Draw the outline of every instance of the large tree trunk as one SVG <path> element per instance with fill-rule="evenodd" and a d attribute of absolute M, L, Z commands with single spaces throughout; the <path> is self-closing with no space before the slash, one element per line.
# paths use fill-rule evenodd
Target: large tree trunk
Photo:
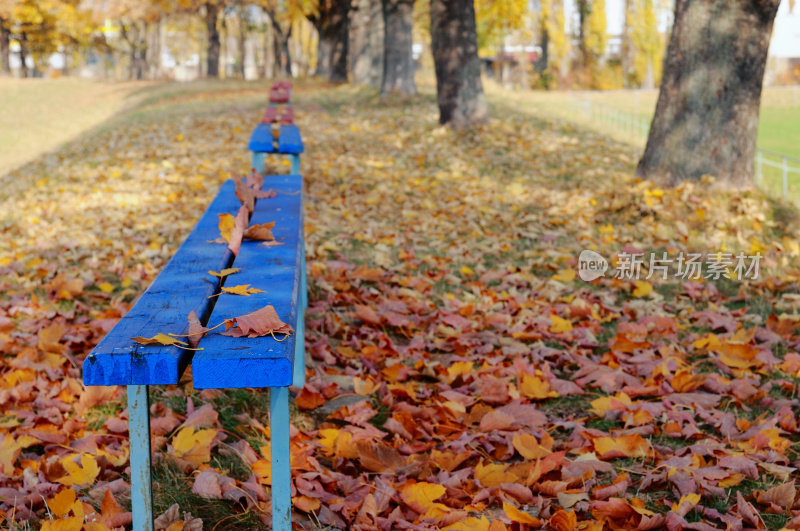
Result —
<path fill-rule="evenodd" d="M 696 180 L 706 174 L 713 175 L 735 186 L 750 185 L 752 180 L 761 91 L 772 27 L 780 0 L 677 0 L 672 34 L 666 56 L 658 101 L 646 148 L 637 168 L 637 174 L 645 178 L 656 178 L 672 186 L 681 180 Z"/>
<path fill-rule="evenodd" d="M 0 18 L 0 74 L 11 75 L 10 56 L 10 31 L 7 26 L 8 22 L 5 20 Z"/>
<path fill-rule="evenodd" d="M 219 78 L 220 51 L 221 47 L 220 33 L 218 27 L 218 17 L 220 10 L 220 6 L 216 3 L 210 2 L 205 4 L 205 21 L 207 32 L 207 61 L 206 76 L 210 78 Z"/>
<path fill-rule="evenodd" d="M 437 84 L 437 97 L 440 114 L 440 123 L 459 128 L 484 119 L 487 115 L 487 107 L 481 81 L 480 64 L 477 54 L 477 39 L 474 4 L 472 0 L 431 0 L 430 10 L 432 46 Z"/>
<path fill-rule="evenodd" d="M 349 30 L 349 20 L 350 0 L 320 0 L 318 14 L 308 17 L 316 28 L 319 36 L 317 58 L 317 67 L 315 75 L 328 78 L 332 82 L 347 82 L 347 74 Z"/>
<path fill-rule="evenodd" d="M 384 24 L 384 58 L 383 79 L 381 89 L 381 95 L 397 92 L 408 95 L 415 94 L 416 90 L 414 79 L 414 67 L 412 51 L 413 39 L 412 29 L 414 0 L 382 0 Z"/>
<path fill-rule="evenodd" d="M 383 72 L 383 51 L 384 29 L 383 12 L 381 0 L 356 0 L 351 10 L 350 25 L 350 63 L 353 83 L 360 85 L 380 86 Z"/>

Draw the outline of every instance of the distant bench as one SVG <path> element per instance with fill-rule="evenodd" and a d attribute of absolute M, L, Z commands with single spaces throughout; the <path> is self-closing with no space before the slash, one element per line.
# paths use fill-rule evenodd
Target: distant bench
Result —
<path fill-rule="evenodd" d="M 260 122 L 253 131 L 249 141 L 248 148 L 252 153 L 252 167 L 260 173 L 264 173 L 264 164 L 265 156 L 271 154 L 289 155 L 290 160 L 291 174 L 300 174 L 300 155 L 305 151 L 298 127 L 294 123 L 294 108 L 290 105 L 291 91 L 291 83 L 287 81 L 280 81 L 273 84 L 269 97 L 269 104 Z"/>
<path fill-rule="evenodd" d="M 186 367 L 191 363 L 194 388 L 270 388 L 271 459 L 272 473 L 273 529 L 289 531 L 291 527 L 291 477 L 289 459 L 289 385 L 303 386 L 305 376 L 303 309 L 306 303 L 302 200 L 303 181 L 300 175 L 265 176 L 263 189 L 275 190 L 276 196 L 257 200 L 248 225 L 275 222 L 272 235 L 283 245 L 263 246 L 260 241 L 244 240 L 236 257 L 226 244 L 213 242 L 219 235 L 219 214 L 236 215 L 242 204 L 235 194 L 233 180 L 225 183 L 194 229 L 152 284 L 129 311 L 86 358 L 83 367 L 84 385 L 126 385 L 128 392 L 133 528 L 137 531 L 153 530 L 150 455 L 149 404 L 147 386 L 177 384 Z M 188 314 L 193 310 L 203 325 L 215 325 L 225 320 L 253 312 L 271 304 L 283 322 L 291 325 L 295 330 L 280 342 L 273 337 L 238 338 L 219 335 L 221 329 L 209 332 L 199 343 L 200 351 L 194 352 L 171 346 L 137 344 L 132 338 L 138 336 L 150 338 L 160 333 L 188 334 Z M 222 286 L 246 284 L 266 292 L 242 296 L 220 292 Z M 231 267 L 240 268 L 239 272 L 221 279 L 209 274 Z"/>

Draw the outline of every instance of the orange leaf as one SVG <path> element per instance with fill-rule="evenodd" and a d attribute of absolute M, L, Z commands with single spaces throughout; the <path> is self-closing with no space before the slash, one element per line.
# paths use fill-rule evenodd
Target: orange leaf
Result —
<path fill-rule="evenodd" d="M 650 443 L 638 434 L 633 434 L 614 437 L 600 437 L 593 439 L 594 448 L 601 459 L 610 459 L 620 457 L 627 457 L 638 458 L 648 456 L 651 452 Z"/>
<path fill-rule="evenodd" d="M 272 305 L 267 306 L 249 314 L 226 320 L 225 324 L 227 331 L 222 334 L 234 337 L 258 337 L 277 333 L 287 335 L 294 331 L 290 326 L 282 321 Z"/>
<path fill-rule="evenodd" d="M 575 531 L 577 524 L 577 517 L 574 511 L 571 510 L 568 512 L 562 509 L 556 512 L 550 519 L 550 526 L 557 531 Z"/>
<path fill-rule="evenodd" d="M 506 516 L 515 522 L 537 526 L 541 526 L 541 521 L 537 518 L 527 513 L 520 510 L 514 506 L 506 502 L 503 502 L 503 510 Z"/>

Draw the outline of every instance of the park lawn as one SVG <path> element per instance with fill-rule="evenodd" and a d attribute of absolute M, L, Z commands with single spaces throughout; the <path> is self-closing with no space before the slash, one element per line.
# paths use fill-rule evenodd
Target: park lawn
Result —
<path fill-rule="evenodd" d="M 797 414 L 798 215 L 793 207 L 770 201 L 756 192 L 728 192 L 709 181 L 669 190 L 632 178 L 637 150 L 491 93 L 494 119 L 469 131 L 454 132 L 438 126 L 433 94 L 382 102 L 369 90 L 304 83 L 295 92 L 298 122 L 305 139 L 306 227 L 310 297 L 306 342 L 313 364 L 307 387 L 295 399 L 293 450 L 296 520 L 311 529 L 419 526 L 466 529 L 504 529 L 513 522 L 570 529 L 684 526 L 697 521 L 724 530 L 726 514 L 771 529 L 796 526 L 794 478 L 800 442 Z M 0 398 L 6 406 L 0 421 L 3 498 L 32 500 L 14 511 L 14 521 L 70 517 L 44 509 L 43 501 L 70 490 L 97 508 L 108 491 L 125 506 L 124 389 L 81 389 L 78 363 L 154 277 L 192 227 L 224 179 L 250 171 L 246 140 L 263 109 L 267 84 L 157 86 L 142 94 L 142 104 L 56 152 L 13 171 L 0 204 Z M 261 529 L 270 509 L 258 485 L 268 484 L 267 393 L 260 391 L 195 391 L 186 377 L 178 387 L 154 388 L 155 508 L 160 514 L 174 504 L 218 529 Z M 622 250 L 762 253 L 761 277 L 755 281 L 602 278 L 587 284 L 575 276 L 577 255 L 592 248 L 610 259 Z M 47 482 L 24 479 L 22 465 L 37 467 Z"/>
<path fill-rule="evenodd" d="M 50 80 L 34 79 L 25 80 L 0 77 L 0 176 L 18 165 L 56 148 L 63 143 L 98 125 L 123 109 L 130 103 L 130 98 L 145 84 L 127 83 L 104 83 L 72 78 L 66 78 Z"/>
<path fill-rule="evenodd" d="M 795 95 L 795 91 L 800 93 L 800 87 L 770 87 L 765 89 L 762 97 L 758 137 L 758 147 L 800 159 L 800 95 Z M 549 109 L 564 118 L 573 118 L 582 124 L 586 121 L 581 112 L 580 102 L 586 99 L 619 111 L 651 120 L 658 95 L 658 90 L 635 90 L 633 91 L 553 91 L 547 92 L 539 91 L 518 93 L 521 98 L 558 109 Z M 620 131 L 610 131 L 624 141 L 643 147 L 646 139 L 638 135 L 631 137 Z M 607 123 L 594 126 L 602 130 L 609 130 Z"/>

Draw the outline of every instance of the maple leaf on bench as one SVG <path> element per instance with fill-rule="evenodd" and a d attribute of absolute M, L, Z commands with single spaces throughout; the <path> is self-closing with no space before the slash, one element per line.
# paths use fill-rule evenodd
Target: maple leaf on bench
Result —
<path fill-rule="evenodd" d="M 269 335 L 274 335 L 275 333 L 288 335 L 293 331 L 292 327 L 285 323 L 280 319 L 272 305 L 267 306 L 249 314 L 224 320 L 226 331 L 222 334 L 233 337 L 257 337 Z"/>

